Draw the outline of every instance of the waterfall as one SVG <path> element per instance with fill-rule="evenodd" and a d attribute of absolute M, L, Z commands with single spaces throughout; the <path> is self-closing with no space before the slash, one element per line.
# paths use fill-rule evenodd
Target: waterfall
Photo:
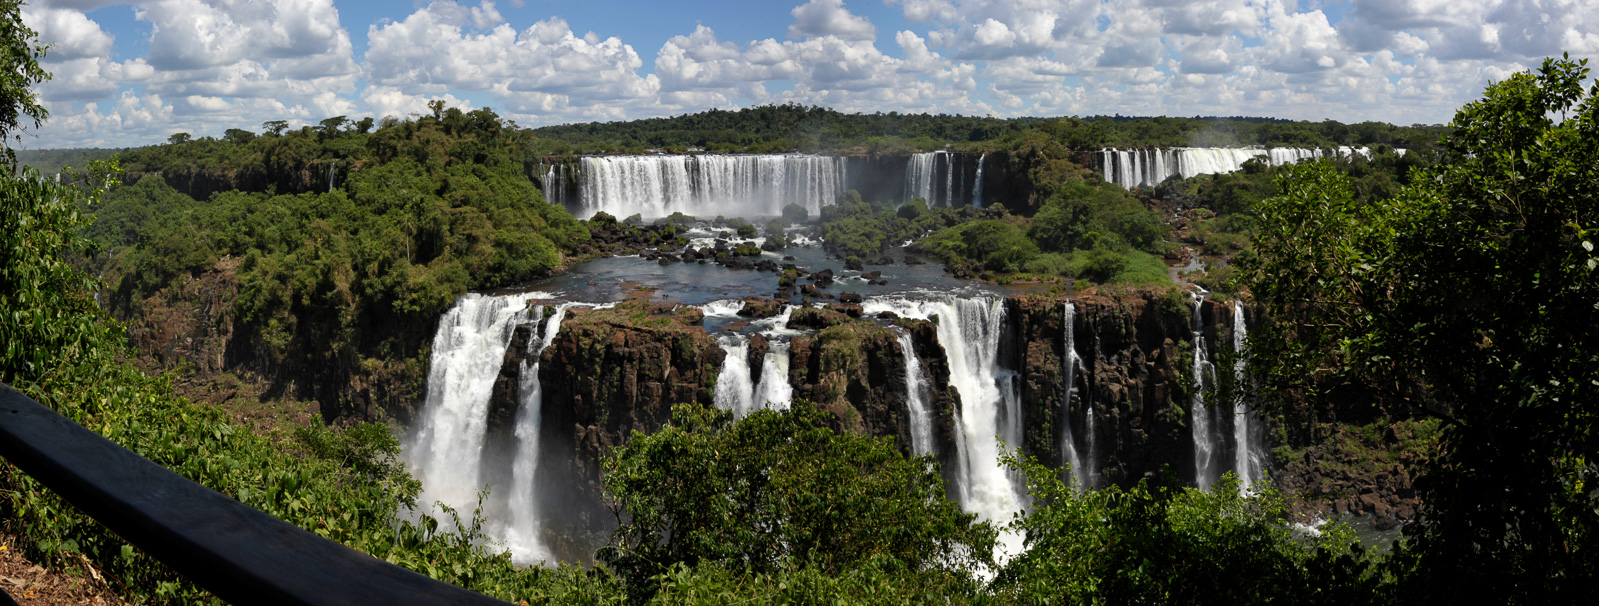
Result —
<path fill-rule="evenodd" d="M 563 180 L 561 177 L 564 172 L 564 165 L 557 163 L 547 166 L 542 183 L 542 188 L 546 203 L 561 205 L 565 203 L 561 198 L 562 184 Z"/>
<path fill-rule="evenodd" d="M 745 301 L 738 299 L 725 299 L 715 301 L 699 306 L 699 308 L 705 317 L 736 317 L 739 311 L 743 309 L 745 305 Z"/>
<path fill-rule="evenodd" d="M 908 161 L 905 173 L 905 201 L 908 202 L 919 197 L 924 199 L 929 207 L 935 206 L 936 197 L 933 184 L 937 156 L 944 152 L 925 152 L 913 154 Z"/>
<path fill-rule="evenodd" d="M 726 354 L 722 368 L 713 391 L 713 402 L 717 408 L 732 412 L 738 419 L 746 416 L 752 411 L 755 393 L 748 361 L 748 339 L 741 335 L 723 335 L 718 338 L 718 343 Z"/>
<path fill-rule="evenodd" d="M 963 172 L 958 169 L 956 160 L 963 156 L 955 154 L 944 153 L 946 177 L 942 206 L 953 207 L 957 204 L 957 196 L 956 175 L 960 173 L 963 179 Z"/>
<path fill-rule="evenodd" d="M 937 316 L 939 341 L 949 361 L 951 383 L 960 395 L 961 407 L 956 419 L 956 431 L 958 494 L 963 507 L 985 520 L 1004 525 L 1021 506 L 1021 496 L 1013 476 L 999 463 L 1000 439 L 1015 449 L 1020 447 L 1020 407 L 1016 393 L 1015 373 L 999 367 L 998 347 L 1005 320 L 1003 301 L 997 298 L 946 298 L 934 300 L 913 300 L 875 297 L 863 303 L 863 310 L 867 315 L 890 311 L 907 318 L 926 319 Z M 1002 554 L 1020 553 L 1021 536 L 1006 532 L 1001 535 Z"/>
<path fill-rule="evenodd" d="M 1241 489 L 1246 493 L 1251 492 L 1253 484 L 1263 478 L 1264 456 L 1259 437 L 1261 432 L 1255 421 L 1253 412 L 1248 409 L 1245 390 L 1247 360 L 1245 355 L 1246 327 L 1242 301 L 1235 301 L 1233 311 L 1233 345 L 1237 358 L 1234 363 L 1235 388 L 1233 398 L 1235 453 L 1235 470 L 1241 481 Z"/>
<path fill-rule="evenodd" d="M 504 542 L 514 562 L 525 565 L 550 560 L 552 556 L 539 535 L 540 524 L 535 497 L 537 493 L 536 477 L 539 451 L 538 437 L 542 418 L 542 386 L 539 378 L 540 356 L 559 334 L 560 325 L 568 310 L 575 306 L 605 307 L 569 302 L 557 306 L 543 326 L 543 334 L 529 340 L 525 358 L 519 370 L 519 406 L 515 420 L 516 454 L 509 498 L 510 524 L 504 531 Z M 530 320 L 536 330 L 543 317 L 543 306 L 534 306 Z"/>
<path fill-rule="evenodd" d="M 769 349 L 763 358 L 761 380 L 754 390 L 754 405 L 779 410 L 787 410 L 791 405 L 793 389 L 789 379 L 790 345 L 785 341 L 774 340 L 769 341 Z"/>
<path fill-rule="evenodd" d="M 1075 389 L 1075 368 L 1081 362 L 1075 350 L 1074 325 L 1075 306 L 1069 301 L 1064 304 L 1063 400 L 1061 407 L 1061 415 L 1063 428 L 1061 450 L 1066 459 L 1075 484 L 1080 488 L 1089 488 L 1084 467 L 1077 449 L 1072 429 L 1071 414 L 1071 396 Z"/>
<path fill-rule="evenodd" d="M 928 383 L 921 363 L 915 353 L 910 333 L 901 332 L 896 339 L 903 353 L 907 379 L 907 409 L 911 427 L 911 441 L 912 453 L 917 456 L 935 454 L 933 438 L 933 416 L 928 403 Z"/>
<path fill-rule="evenodd" d="M 1122 150 L 1106 148 L 1099 151 L 1103 180 L 1129 188 L 1157 185 L 1173 175 L 1186 179 L 1205 174 L 1223 174 L 1241 170 L 1244 163 L 1252 159 L 1261 158 L 1273 166 L 1296 163 L 1307 160 L 1326 157 L 1326 150 L 1311 148 L 1203 148 L 1178 147 L 1162 149 L 1142 149 Z M 1363 156 L 1368 159 L 1372 156 L 1369 148 L 1338 147 L 1333 153 L 1341 157 Z"/>
<path fill-rule="evenodd" d="M 575 204 L 582 219 L 603 211 L 620 219 L 637 213 L 649 217 L 663 217 L 678 211 L 691 216 L 777 216 L 788 203 L 802 206 L 813 216 L 819 215 L 821 207 L 836 203 L 844 188 L 846 158 L 840 157 L 766 154 L 762 155 L 668 155 L 583 157 L 580 199 Z"/>
<path fill-rule="evenodd" d="M 1216 444 L 1214 413 L 1205 401 L 1203 392 L 1211 385 L 1214 368 L 1207 355 L 1204 341 L 1202 308 L 1204 301 L 1203 291 L 1194 295 L 1193 345 L 1194 349 L 1193 368 L 1193 390 L 1190 407 L 1195 454 L 1195 476 L 1198 487 L 1203 490 L 1208 490 L 1218 477 L 1214 463 Z"/>
<path fill-rule="evenodd" d="M 416 432 L 406 451 L 406 457 L 423 488 L 417 502 L 430 506 L 438 501 L 461 512 L 472 512 L 477 503 L 477 494 L 486 483 L 480 477 L 481 457 L 485 439 L 489 398 L 516 324 L 527 321 L 526 300 L 542 296 L 542 292 L 489 297 L 471 292 L 461 297 L 441 318 L 433 341 L 426 395 Z"/>
<path fill-rule="evenodd" d="M 336 161 L 330 164 L 328 192 L 330 193 L 335 189 L 336 171 Z"/>
<path fill-rule="evenodd" d="M 986 160 L 986 152 L 980 155 L 979 161 L 976 172 L 972 194 L 972 200 L 971 205 L 975 207 L 982 207 L 982 191 L 984 171 L 984 167 Z"/>

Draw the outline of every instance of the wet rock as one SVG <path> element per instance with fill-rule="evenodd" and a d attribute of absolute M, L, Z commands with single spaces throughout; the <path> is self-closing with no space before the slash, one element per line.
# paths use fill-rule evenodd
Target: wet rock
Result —
<path fill-rule="evenodd" d="M 849 270 L 858 271 L 863 270 L 863 263 L 859 258 L 851 257 L 845 260 L 845 269 Z"/>
<path fill-rule="evenodd" d="M 841 293 L 838 297 L 841 303 L 852 304 L 858 304 L 862 303 L 862 297 L 856 293 L 847 292 Z"/>
<path fill-rule="evenodd" d="M 738 316 L 755 319 L 764 319 L 778 315 L 782 310 L 783 306 L 779 301 L 758 297 L 748 297 L 743 299 L 746 305 L 738 312 Z"/>
<path fill-rule="evenodd" d="M 860 277 L 869 281 L 877 279 L 881 277 L 881 271 L 872 271 L 863 273 Z"/>

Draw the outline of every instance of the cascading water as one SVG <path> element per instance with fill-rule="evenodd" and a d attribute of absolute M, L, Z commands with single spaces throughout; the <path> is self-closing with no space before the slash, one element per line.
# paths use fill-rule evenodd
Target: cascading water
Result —
<path fill-rule="evenodd" d="M 1075 388 L 1075 369 L 1079 362 L 1079 358 L 1075 350 L 1074 325 L 1075 306 L 1069 301 L 1064 304 L 1064 321 L 1063 400 L 1061 408 L 1061 415 L 1063 427 L 1061 451 L 1066 458 L 1075 484 L 1080 488 L 1089 488 L 1084 467 L 1075 443 L 1071 419 L 1071 401 Z"/>
<path fill-rule="evenodd" d="M 1014 385 L 1014 373 L 1000 367 L 998 358 L 999 340 L 1004 327 L 1005 315 L 1002 300 L 995 298 L 949 298 L 934 300 L 915 300 L 875 297 L 863 302 L 863 313 L 874 315 L 888 310 L 906 318 L 927 319 L 938 315 L 938 337 L 950 364 L 950 381 L 960 395 L 961 407 L 956 419 L 956 431 L 958 494 L 963 507 L 985 520 L 1003 524 L 1021 507 L 1021 496 L 1014 478 L 999 462 L 1000 440 L 1015 447 L 1020 445 L 1020 408 Z M 1000 538 L 1002 555 L 1020 553 L 1021 536 L 1006 532 Z"/>
<path fill-rule="evenodd" d="M 506 510 L 502 520 L 490 520 L 487 529 L 491 538 L 504 544 L 517 564 L 534 564 L 552 557 L 541 539 L 536 497 L 542 389 L 538 376 L 540 354 L 555 340 L 566 313 L 574 307 L 606 308 L 614 304 L 561 303 L 543 323 L 543 330 L 531 336 L 518 378 L 518 409 L 514 420 L 515 454 L 508 477 L 484 477 L 484 456 L 490 396 L 516 325 L 530 322 L 537 328 L 544 315 L 542 305 L 528 309 L 528 300 L 551 298 L 549 293 L 531 292 L 497 296 L 468 293 L 442 316 L 433 341 L 426 395 L 415 434 L 406 442 L 405 459 L 423 486 L 418 501 L 431 509 L 422 513 L 436 515 L 431 506 L 437 502 L 465 515 L 477 508 L 479 491 L 490 485 L 496 489 L 483 501 L 487 508 Z"/>
<path fill-rule="evenodd" d="M 790 348 L 788 342 L 775 340 L 769 341 L 769 348 L 763 359 L 761 378 L 754 390 L 754 405 L 777 410 L 787 410 L 791 405 L 793 389 L 789 381 Z"/>
<path fill-rule="evenodd" d="M 748 361 L 748 339 L 741 335 L 723 335 L 718 338 L 718 343 L 726 355 L 713 392 L 713 403 L 717 408 L 732 412 L 738 419 L 746 416 L 752 411 L 755 393 Z"/>
<path fill-rule="evenodd" d="M 934 188 L 934 177 L 937 157 L 945 152 L 926 152 L 913 154 L 908 161 L 905 176 L 905 188 L 906 203 L 918 197 L 925 200 L 928 206 L 934 206 L 936 199 Z"/>
<path fill-rule="evenodd" d="M 736 317 L 739 311 L 743 309 L 745 305 L 745 301 L 737 299 L 725 299 L 715 301 L 699 306 L 699 308 L 705 317 Z"/>
<path fill-rule="evenodd" d="M 1203 392 L 1213 383 L 1214 368 L 1209 360 L 1204 341 L 1202 308 L 1204 301 L 1204 290 L 1194 294 L 1193 335 L 1193 391 L 1190 406 L 1195 455 L 1195 476 L 1198 487 L 1206 491 L 1219 478 L 1215 465 L 1216 436 L 1214 413 L 1206 403 Z"/>
<path fill-rule="evenodd" d="M 675 155 L 583 157 L 581 195 L 575 206 L 581 219 L 602 211 L 620 218 L 638 214 L 648 217 L 663 217 L 678 211 L 691 216 L 778 216 L 787 204 L 797 204 L 816 217 L 822 206 L 834 204 L 844 190 L 846 161 L 843 157 L 768 154 L 764 155 Z"/>
<path fill-rule="evenodd" d="M 1237 358 L 1234 363 L 1235 391 L 1233 398 L 1235 453 L 1235 471 L 1240 479 L 1242 492 L 1250 493 L 1255 482 L 1263 480 L 1264 456 L 1260 441 L 1260 429 L 1255 421 L 1253 412 L 1248 409 L 1245 386 L 1247 358 L 1244 354 L 1247 332 L 1242 302 L 1235 302 L 1233 312 L 1233 345 Z"/>
<path fill-rule="evenodd" d="M 418 502 L 429 506 L 438 502 L 460 511 L 471 512 L 477 504 L 477 494 L 484 484 L 480 475 L 480 464 L 485 438 L 489 397 L 515 326 L 528 318 L 526 301 L 537 296 L 528 294 L 490 296 L 470 293 L 463 296 L 442 316 L 433 342 L 425 403 L 419 416 L 421 421 L 405 454 L 423 488 Z"/>
<path fill-rule="evenodd" d="M 982 192 L 985 163 L 986 161 L 986 152 L 980 155 L 975 177 L 971 205 L 975 207 L 982 207 Z"/>
<path fill-rule="evenodd" d="M 911 426 L 911 439 L 912 453 L 917 456 L 935 454 L 933 438 L 933 417 L 928 402 L 928 383 L 921 363 L 915 353 L 910 334 L 901 332 L 896 339 L 903 353 L 907 379 L 907 410 Z"/>
<path fill-rule="evenodd" d="M 548 165 L 542 183 L 542 190 L 547 203 L 558 205 L 564 205 L 566 201 L 562 197 L 564 187 L 565 165 L 556 163 Z"/>
<path fill-rule="evenodd" d="M 335 188 L 336 172 L 337 162 L 330 163 L 328 192 L 331 193 Z"/>
<path fill-rule="evenodd" d="M 1185 179 L 1204 174 L 1224 174 L 1240 170 L 1245 162 L 1259 157 L 1274 166 L 1293 163 L 1327 156 L 1327 150 L 1278 147 L 1269 149 L 1257 148 L 1198 148 L 1177 147 L 1160 149 L 1136 149 L 1122 150 L 1107 148 L 1099 152 L 1103 179 L 1130 188 L 1156 185 L 1175 175 Z M 1344 156 L 1360 155 L 1369 159 L 1372 153 L 1369 148 L 1339 147 L 1334 153 Z M 1402 155 L 1403 150 L 1395 150 Z"/>
<path fill-rule="evenodd" d="M 529 340 L 526 356 L 519 371 L 519 407 L 515 420 L 516 453 L 509 495 L 509 510 L 510 524 L 500 533 L 513 561 L 519 564 L 530 564 L 550 560 L 552 556 L 539 534 L 541 525 L 536 502 L 536 477 L 539 449 L 538 437 L 542 418 L 542 385 L 539 379 L 540 355 L 558 336 L 561 322 L 572 307 L 607 307 L 568 302 L 557 305 L 543 326 L 543 333 Z M 536 328 L 543 318 L 543 306 L 534 306 L 530 321 Z"/>

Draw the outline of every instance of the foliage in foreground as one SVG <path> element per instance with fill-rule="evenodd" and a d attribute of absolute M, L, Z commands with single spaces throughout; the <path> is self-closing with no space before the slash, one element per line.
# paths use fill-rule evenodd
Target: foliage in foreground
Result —
<path fill-rule="evenodd" d="M 993 585 L 994 595 L 1012 603 L 1035 604 L 1086 603 L 1129 604 L 1356 604 L 1374 602 L 1383 580 L 1372 554 L 1354 542 L 1348 528 L 1330 524 L 1316 534 L 1299 536 L 1287 524 L 1287 502 L 1269 483 L 1257 485 L 1256 495 L 1241 495 L 1236 477 L 1229 472 L 1211 491 L 1177 487 L 1173 477 L 1153 485 L 1147 478 L 1127 490 L 1115 486 L 1082 493 L 1062 479 L 1062 473 L 1033 461 L 1007 460 L 1022 471 L 1035 504 L 1012 527 L 1026 535 L 1026 550 L 1006 564 Z"/>
<path fill-rule="evenodd" d="M 621 524 L 598 555 L 626 579 L 637 597 L 652 595 L 659 589 L 659 576 L 680 565 L 692 568 L 710 563 L 737 574 L 771 574 L 800 565 L 836 575 L 869 563 L 888 572 L 944 580 L 938 584 L 969 582 L 972 571 L 991 566 L 996 531 L 945 498 L 944 482 L 929 457 L 904 458 L 887 438 L 868 438 L 829 429 L 830 414 L 798 401 L 790 411 L 760 410 L 735 423 L 731 413 L 694 405 L 675 406 L 672 423 L 652 435 L 635 432 L 605 463 L 605 487 Z"/>
<path fill-rule="evenodd" d="M 1418 176 L 1395 198 L 1361 204 L 1349 179 L 1321 162 L 1292 168 L 1279 183 L 1281 195 L 1258 205 L 1257 257 L 1244 268 L 1249 285 L 1269 321 L 1251 334 L 1252 367 L 1263 384 L 1286 395 L 1301 394 L 1329 406 L 1363 400 L 1442 420 L 1438 454 L 1417 487 L 1424 505 L 1422 521 L 1406 529 L 1415 541 L 1399 557 L 1407 601 L 1580 604 L 1599 595 L 1599 364 L 1599 170 L 1599 87 L 1582 90 L 1588 69 L 1581 63 L 1551 59 L 1536 73 L 1521 73 L 1488 88 L 1484 98 L 1460 109 L 1443 144 L 1443 162 Z"/>

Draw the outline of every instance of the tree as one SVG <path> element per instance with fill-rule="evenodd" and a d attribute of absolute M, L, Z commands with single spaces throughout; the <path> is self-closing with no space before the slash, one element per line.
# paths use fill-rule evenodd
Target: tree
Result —
<path fill-rule="evenodd" d="M 45 55 L 46 47 L 37 44 L 37 34 L 23 23 L 20 12 L 22 3 L 16 0 L 0 0 L 0 45 L 4 45 L 0 58 L 0 138 L 14 134 L 23 124 L 25 118 L 31 118 L 36 129 L 48 116 L 48 112 L 38 101 L 33 86 L 51 78 L 38 63 Z M 14 153 L 9 147 L 4 151 L 6 164 L 15 163 Z"/>
<path fill-rule="evenodd" d="M 1440 447 L 1418 485 L 1425 507 L 1423 519 L 1406 530 L 1413 540 L 1397 557 L 1408 600 L 1441 602 L 1580 603 L 1599 598 L 1599 413 L 1599 264 L 1593 249 L 1599 234 L 1599 88 L 1583 91 L 1586 63 L 1549 59 L 1537 73 L 1520 73 L 1488 87 L 1483 98 L 1460 109 L 1442 143 L 1443 162 L 1419 174 L 1393 199 L 1356 204 L 1350 181 L 1322 163 L 1295 167 L 1280 180 L 1281 195 L 1258 206 L 1257 258 L 1244 267 L 1247 283 L 1269 322 L 1251 334 L 1250 353 L 1264 386 L 1317 399 L 1331 389 L 1444 421 Z"/>
<path fill-rule="evenodd" d="M 288 122 L 284 120 L 271 120 L 262 122 L 263 131 L 274 136 L 281 136 L 288 126 Z"/>
<path fill-rule="evenodd" d="M 257 136 L 252 132 L 241 129 L 228 129 L 224 131 L 224 139 L 236 145 L 243 145 L 247 144 Z"/>
<path fill-rule="evenodd" d="M 997 531 L 945 498 L 943 481 L 930 457 L 904 458 L 887 439 L 839 433 L 826 426 L 832 415 L 801 401 L 787 411 L 761 410 L 734 424 L 732 414 L 696 405 L 674 406 L 672 423 L 652 435 L 636 432 L 605 461 L 605 490 L 621 525 L 597 555 L 627 579 L 637 597 L 653 594 L 656 576 L 679 564 L 694 567 L 708 562 L 738 573 L 771 573 L 791 564 L 815 565 L 833 575 L 870 561 L 903 571 L 939 571 L 962 578 L 977 566 L 991 566 Z"/>
<path fill-rule="evenodd" d="M 189 133 L 179 132 L 180 133 L 175 133 L 168 138 L 168 144 L 177 145 L 187 143 L 193 138 Z"/>

